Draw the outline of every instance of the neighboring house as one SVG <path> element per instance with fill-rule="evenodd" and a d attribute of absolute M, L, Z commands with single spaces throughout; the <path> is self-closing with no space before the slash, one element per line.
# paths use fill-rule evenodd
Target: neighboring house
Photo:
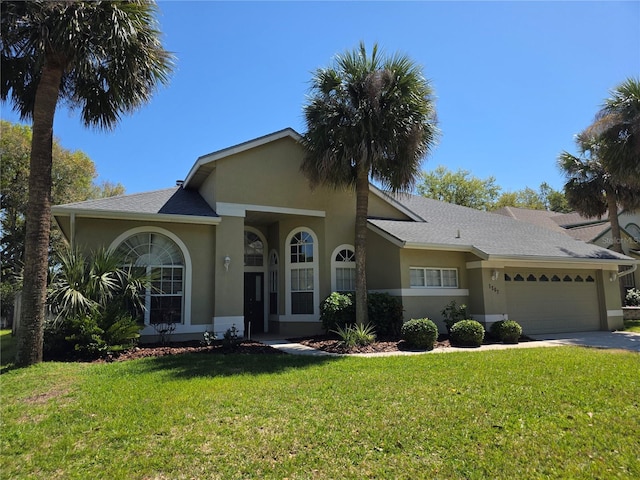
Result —
<path fill-rule="evenodd" d="M 291 336 L 321 332 L 319 304 L 331 291 L 349 291 L 355 288 L 354 240 L 355 218 L 355 193 L 321 187 L 313 190 L 299 170 L 304 154 L 299 135 L 290 128 L 200 157 L 179 185 L 163 190 L 88 201 L 53 207 L 54 218 L 68 242 L 87 249 L 103 245 L 123 252 L 128 262 L 157 275 L 156 288 L 147 292 L 144 338 L 152 339 L 155 331 L 151 323 L 176 322 L 175 338 L 199 338 L 205 330 L 222 333 L 233 326 L 245 333 L 271 332 Z M 617 284 L 612 281 L 620 266 L 633 266 L 633 259 L 546 229 L 494 214 L 409 195 L 389 195 L 372 185 L 370 189 L 367 278 L 370 291 L 387 292 L 402 299 L 406 318 L 431 317 L 445 331 L 440 311 L 452 300 L 467 304 L 472 317 L 487 324 L 509 317 L 521 323 L 526 333 L 618 329 L 623 323 Z"/>
<path fill-rule="evenodd" d="M 550 211 L 528 209 L 512 207 L 505 207 L 493 212 L 519 220 L 548 228 L 554 231 L 561 232 L 575 239 L 594 244 L 609 249 L 613 246 L 613 238 L 611 234 L 611 226 L 607 214 L 601 218 L 593 217 L 589 218 L 574 212 L 564 214 Z M 621 230 L 621 243 L 623 252 L 628 256 L 636 260 L 640 260 L 640 211 L 629 211 L 623 210 L 618 213 L 618 219 Z M 622 267 L 619 280 L 622 298 L 626 295 L 627 290 L 640 286 L 640 268 L 629 274 L 622 274 L 630 267 Z"/>

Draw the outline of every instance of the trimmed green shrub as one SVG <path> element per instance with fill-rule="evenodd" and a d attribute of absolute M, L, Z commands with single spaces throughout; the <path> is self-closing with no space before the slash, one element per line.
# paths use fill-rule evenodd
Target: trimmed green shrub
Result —
<path fill-rule="evenodd" d="M 502 342 L 507 343 L 513 344 L 517 343 L 522 333 L 522 329 L 520 325 L 516 322 L 512 320 L 508 320 L 506 321 L 502 321 L 499 330 L 498 328 L 499 338 Z"/>
<path fill-rule="evenodd" d="M 402 303 L 399 298 L 390 295 L 386 293 L 368 293 L 368 320 L 374 327 L 378 335 L 383 336 L 399 336 L 403 323 L 403 308 Z"/>
<path fill-rule="evenodd" d="M 477 321 L 467 319 L 459 321 L 452 326 L 450 332 L 450 341 L 453 346 L 466 346 L 477 347 L 481 345 L 484 339 L 484 333 L 485 335 L 484 327 Z"/>
<path fill-rule="evenodd" d="M 49 321 L 45 323 L 43 354 L 45 360 L 88 360 L 100 357 L 107 352 L 108 346 L 101 336 L 105 333 L 98 325 L 94 318 L 83 315 L 79 315 L 53 321 Z"/>
<path fill-rule="evenodd" d="M 499 321 L 492 323 L 488 332 L 491 339 L 499 341 L 501 341 L 501 339 L 500 330 L 505 321 L 506 320 L 499 320 Z"/>
<path fill-rule="evenodd" d="M 470 319 L 470 316 L 468 315 L 467 308 L 465 304 L 457 305 L 457 301 L 453 300 L 447 304 L 441 312 L 446 327 L 448 332 L 450 332 L 453 325 L 458 322 L 465 319 Z"/>
<path fill-rule="evenodd" d="M 401 301 L 397 298 L 385 293 L 368 293 L 368 320 L 379 336 L 398 336 L 403 322 L 403 309 Z M 320 319 L 326 332 L 334 331 L 339 328 L 343 330 L 348 326 L 355 323 L 355 299 L 353 293 L 343 293 L 333 292 L 323 300 L 320 306 Z"/>
<path fill-rule="evenodd" d="M 352 293 L 343 293 L 333 292 L 320 303 L 320 319 L 324 328 L 326 333 L 339 329 L 343 329 L 348 325 L 355 323 L 355 304 Z"/>
<path fill-rule="evenodd" d="M 423 318 L 419 319 L 412 319 L 402 325 L 401 330 L 401 338 L 413 347 L 423 349 L 433 349 L 438 336 L 438 329 L 434 322 L 427 318 Z"/>

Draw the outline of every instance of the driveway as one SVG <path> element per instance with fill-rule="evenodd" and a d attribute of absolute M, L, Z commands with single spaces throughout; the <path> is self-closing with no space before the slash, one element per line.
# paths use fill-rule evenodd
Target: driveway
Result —
<path fill-rule="evenodd" d="M 610 332 L 604 331 L 594 331 L 590 332 L 584 332 L 556 334 L 530 335 L 533 339 L 544 341 L 549 344 L 582 346 L 609 349 L 621 349 L 640 352 L 640 334 L 636 333 L 621 331 Z"/>

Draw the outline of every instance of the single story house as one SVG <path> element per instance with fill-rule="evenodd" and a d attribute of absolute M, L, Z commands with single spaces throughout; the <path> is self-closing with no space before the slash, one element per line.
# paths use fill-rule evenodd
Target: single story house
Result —
<path fill-rule="evenodd" d="M 162 190 L 55 206 L 52 214 L 68 242 L 88 249 L 103 245 L 121 251 L 130 263 L 158 274 L 157 289 L 147 293 L 143 339 L 154 339 L 154 323 L 175 322 L 174 338 L 201 338 L 204 331 L 223 333 L 234 326 L 242 334 L 269 332 L 290 336 L 321 332 L 319 305 L 330 292 L 354 290 L 355 193 L 321 187 L 312 190 L 299 169 L 304 155 L 299 134 L 289 128 L 200 157 L 179 185 Z M 440 311 L 452 300 L 466 304 L 473 318 L 488 325 L 500 319 L 516 319 L 527 333 L 536 333 L 615 329 L 622 326 L 622 310 L 615 277 L 620 266 L 632 266 L 637 260 L 550 230 L 506 217 L 411 195 L 390 195 L 371 185 L 368 227 L 367 280 L 370 291 L 385 292 L 401 298 L 406 318 L 430 317 L 445 331 Z"/>
<path fill-rule="evenodd" d="M 504 207 L 494 212 L 522 221 L 545 227 L 555 231 L 561 232 L 575 239 L 591 243 L 605 248 L 612 249 L 614 240 L 611 231 L 611 225 L 608 214 L 601 217 L 586 217 L 576 212 L 566 213 L 511 207 Z M 622 210 L 617 213 L 621 232 L 621 246 L 624 254 L 636 260 L 640 260 L 640 210 L 633 211 Z M 623 299 L 629 289 L 640 286 L 640 270 L 622 266 L 619 276 L 621 294 Z"/>

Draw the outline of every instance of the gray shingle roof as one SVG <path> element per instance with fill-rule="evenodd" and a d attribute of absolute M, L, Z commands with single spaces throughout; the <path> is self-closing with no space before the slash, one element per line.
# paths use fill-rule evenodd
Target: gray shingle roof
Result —
<path fill-rule="evenodd" d="M 217 214 L 197 192 L 178 187 L 148 192 L 97 199 L 62 205 L 54 207 L 54 213 L 62 213 L 66 211 L 101 212 L 110 212 L 124 214 L 150 214 L 192 216 L 218 218 Z"/>
<path fill-rule="evenodd" d="M 426 247 L 432 246 L 447 247 L 476 252 L 482 256 L 509 257 L 533 257 L 571 260 L 575 259 L 586 260 L 604 259 L 609 260 L 631 260 L 630 258 L 600 247 L 576 240 L 563 233 L 503 216 L 412 195 L 396 195 L 392 197 L 422 218 L 424 222 L 401 221 L 381 219 L 370 219 L 369 223 L 406 245 Z"/>

